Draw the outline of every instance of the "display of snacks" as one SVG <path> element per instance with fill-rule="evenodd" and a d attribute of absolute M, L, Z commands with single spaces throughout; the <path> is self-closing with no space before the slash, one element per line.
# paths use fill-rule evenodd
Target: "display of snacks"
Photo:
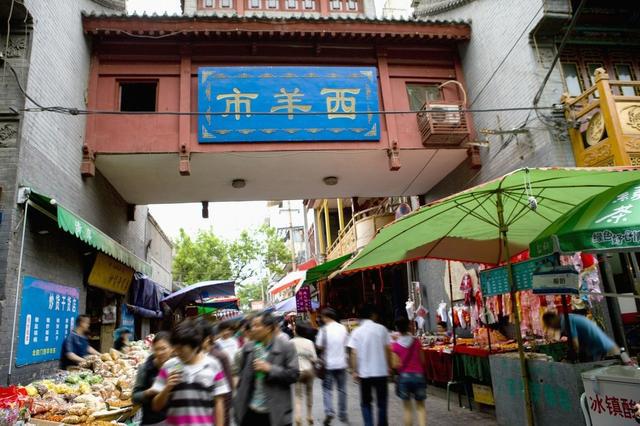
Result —
<path fill-rule="evenodd" d="M 131 399 L 137 368 L 146 358 L 148 354 L 145 343 L 135 343 L 124 353 L 112 349 L 107 353 L 87 356 L 82 363 L 71 371 L 59 371 L 52 377 L 34 382 L 23 388 L 23 393 L 32 401 L 29 411 L 35 421 L 67 425 L 96 426 L 114 425 L 111 421 L 127 418 L 133 412 Z"/>

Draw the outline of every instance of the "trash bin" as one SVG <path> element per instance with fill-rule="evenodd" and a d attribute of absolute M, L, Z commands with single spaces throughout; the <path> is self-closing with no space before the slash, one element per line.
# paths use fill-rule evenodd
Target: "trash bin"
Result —
<path fill-rule="evenodd" d="M 583 372 L 582 376 L 589 412 L 593 426 L 626 426 L 637 425 L 634 418 L 634 405 L 640 401 L 640 369 L 633 367 L 616 365 Z"/>

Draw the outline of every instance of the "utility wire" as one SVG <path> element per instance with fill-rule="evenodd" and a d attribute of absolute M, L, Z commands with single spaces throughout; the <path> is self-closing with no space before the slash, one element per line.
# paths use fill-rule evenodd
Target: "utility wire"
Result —
<path fill-rule="evenodd" d="M 0 58 L 9 68 L 16 80 L 19 89 L 23 96 L 36 106 L 36 108 L 23 108 L 19 111 L 26 112 L 51 112 L 76 116 L 77 115 L 125 115 L 129 116 L 133 115 L 176 116 L 218 116 L 235 115 L 250 116 L 254 115 L 259 116 L 279 116 L 284 115 L 307 116 L 320 116 L 329 114 L 325 111 L 309 112 L 281 112 L 253 111 L 249 112 L 195 111 L 124 111 L 102 110 L 89 110 L 72 107 L 56 106 L 44 106 L 29 95 L 23 87 L 15 70 L 9 62 L 0 56 Z M 464 108 L 460 108 L 453 110 L 438 108 L 432 108 L 417 110 L 383 111 L 379 110 L 375 111 L 356 111 L 348 113 L 341 113 L 338 115 L 395 115 L 429 113 L 430 112 L 448 114 L 463 113 L 468 112 L 472 113 L 487 112 L 520 111 L 530 111 L 534 109 L 546 110 L 553 109 L 553 106 L 543 106 L 537 107 L 524 106 L 520 107 L 486 108 L 480 109 Z"/>
<path fill-rule="evenodd" d="M 470 105 L 473 105 L 479 98 L 484 91 L 500 69 L 504 64 L 510 55 L 514 50 L 523 36 L 524 36 L 530 26 L 534 21 L 542 10 L 544 6 L 544 3 L 534 14 L 528 24 L 524 27 L 522 31 L 506 54 L 503 58 L 499 64 L 494 70 L 489 78 L 482 87 L 478 93 L 471 102 Z"/>
<path fill-rule="evenodd" d="M 534 111 L 539 120 L 546 126 L 550 127 L 553 123 L 550 123 L 535 109 L 540 101 L 545 87 L 559 59 L 570 34 L 572 31 L 583 8 L 586 3 L 586 0 L 581 0 L 567 28 L 564 33 L 559 46 L 548 70 L 533 100 Z"/>

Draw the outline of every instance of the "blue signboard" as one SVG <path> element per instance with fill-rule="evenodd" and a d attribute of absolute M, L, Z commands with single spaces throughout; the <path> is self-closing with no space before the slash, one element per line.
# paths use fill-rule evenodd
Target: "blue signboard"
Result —
<path fill-rule="evenodd" d="M 202 143 L 295 141 L 378 141 L 380 137 L 378 85 L 377 71 L 375 67 L 204 67 L 199 69 L 198 80 L 198 109 L 200 113 L 198 123 L 198 140 Z"/>
<path fill-rule="evenodd" d="M 532 289 L 533 274 L 543 267 L 551 267 L 560 263 L 557 254 L 552 255 L 535 258 L 513 264 L 512 267 L 513 278 L 515 282 L 517 291 L 527 290 Z M 510 292 L 507 267 L 504 266 L 496 268 L 480 271 L 480 279 L 482 295 L 485 297 L 509 293 Z"/>
<path fill-rule="evenodd" d="M 74 323 L 79 311 L 79 292 L 77 288 L 68 287 L 26 276 L 23 281 L 22 300 L 19 328 L 19 340 L 16 361 L 17 366 L 31 364 L 60 359 L 63 341 L 75 325 Z"/>
<path fill-rule="evenodd" d="M 131 333 L 131 339 L 135 339 L 135 318 L 133 312 L 128 309 L 126 304 L 122 304 L 121 315 L 121 322 L 120 326 L 123 328 L 127 328 Z"/>

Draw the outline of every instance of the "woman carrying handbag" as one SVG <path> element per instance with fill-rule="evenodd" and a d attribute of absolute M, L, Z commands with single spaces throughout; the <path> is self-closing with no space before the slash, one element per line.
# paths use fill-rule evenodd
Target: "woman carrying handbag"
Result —
<path fill-rule="evenodd" d="M 409 320 L 406 318 L 401 318 L 395 321 L 396 328 L 401 334 L 399 338 L 391 344 L 391 359 L 392 367 L 398 374 L 397 380 L 396 393 L 399 398 L 403 401 L 403 420 L 405 426 L 411 426 L 413 423 L 413 417 L 412 400 L 415 400 L 416 408 L 417 426 L 426 426 L 426 409 L 425 404 L 427 384 L 426 383 L 424 367 L 424 357 L 419 339 L 414 338 L 409 332 Z"/>

